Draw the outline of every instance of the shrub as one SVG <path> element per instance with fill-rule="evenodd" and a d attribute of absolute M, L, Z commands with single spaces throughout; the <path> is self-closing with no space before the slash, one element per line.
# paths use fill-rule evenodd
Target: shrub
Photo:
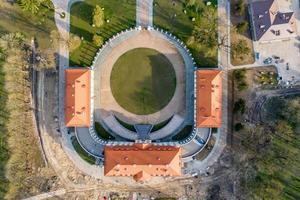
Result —
<path fill-rule="evenodd" d="M 241 99 L 239 99 L 239 100 L 235 102 L 233 111 L 234 113 L 241 112 L 241 114 L 245 113 L 246 107 L 245 100 Z"/>
<path fill-rule="evenodd" d="M 93 36 L 93 44 L 94 44 L 99 47 L 102 46 L 103 42 L 103 38 L 100 36 L 96 34 Z"/>
<path fill-rule="evenodd" d="M 244 125 L 241 123 L 236 123 L 234 127 L 235 132 L 236 131 L 240 131 L 240 130 L 244 129 Z"/>
<path fill-rule="evenodd" d="M 102 8 L 98 5 L 96 5 L 96 6 L 93 13 L 93 25 L 95 25 L 97 27 L 101 27 L 104 23 L 104 12 Z"/>
<path fill-rule="evenodd" d="M 244 81 L 240 82 L 237 86 L 238 90 L 241 91 L 246 90 L 248 88 L 248 84 Z"/>
<path fill-rule="evenodd" d="M 244 0 L 239 0 L 235 6 L 235 14 L 241 16 L 245 14 L 245 4 Z"/>
<path fill-rule="evenodd" d="M 241 34 L 245 33 L 248 29 L 249 24 L 248 23 L 247 21 L 243 21 L 243 22 L 238 23 L 236 27 L 238 33 Z"/>
<path fill-rule="evenodd" d="M 71 52 L 78 48 L 81 44 L 81 40 L 79 36 L 75 35 L 71 34 L 73 35 L 70 35 L 68 42 L 69 51 Z"/>
<path fill-rule="evenodd" d="M 248 88 L 248 85 L 245 79 L 246 79 L 246 69 L 237 69 L 239 70 L 235 70 L 233 74 L 234 76 L 235 82 L 236 80 L 238 90 L 241 91 L 242 91 Z"/>

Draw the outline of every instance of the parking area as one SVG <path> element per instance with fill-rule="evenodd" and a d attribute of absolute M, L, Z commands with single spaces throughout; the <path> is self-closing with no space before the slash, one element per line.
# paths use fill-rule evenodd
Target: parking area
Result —
<path fill-rule="evenodd" d="M 267 64 L 272 64 L 276 66 L 278 70 L 279 75 L 282 79 L 282 83 L 288 85 L 300 83 L 300 13 L 299 0 L 278 0 L 278 4 L 281 10 L 291 10 L 295 13 L 297 29 L 297 37 L 282 41 L 276 41 L 265 43 L 254 42 L 254 50 L 257 56 L 259 53 L 259 58 L 256 62 L 263 65 L 263 61 L 268 58 L 272 58 L 270 63 L 264 63 Z"/>

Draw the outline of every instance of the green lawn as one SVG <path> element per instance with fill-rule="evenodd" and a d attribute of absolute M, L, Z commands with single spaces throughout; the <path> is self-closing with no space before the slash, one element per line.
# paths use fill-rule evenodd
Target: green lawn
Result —
<path fill-rule="evenodd" d="M 111 79 L 111 84 L 112 94 L 121 107 L 132 113 L 143 115 L 154 113 L 160 110 L 169 103 L 174 94 L 176 86 L 176 77 L 174 68 L 168 59 L 162 54 L 155 50 L 146 48 L 138 48 L 127 52 L 120 57 L 116 62 L 112 70 Z"/>
<path fill-rule="evenodd" d="M 205 7 L 205 4 L 201 4 L 201 6 L 186 6 L 185 1 L 183 0 L 175 0 L 171 1 L 163 0 L 154 0 L 154 25 L 163 29 L 167 30 L 175 35 L 184 42 L 185 42 L 193 55 L 198 66 L 201 67 L 217 67 L 217 45 L 210 47 L 206 46 L 206 41 L 204 41 L 200 44 L 191 40 L 190 39 L 196 24 L 199 24 L 199 27 L 207 26 L 214 29 L 213 33 L 209 32 L 208 35 L 212 35 L 216 36 L 217 30 L 217 24 L 208 22 L 212 19 L 207 19 L 203 16 L 204 11 L 209 9 L 209 11 L 214 17 L 216 20 L 217 10 L 216 5 L 217 1 L 212 1 L 212 5 Z M 195 19 L 193 22 L 193 17 Z M 175 4 L 172 3 L 175 2 Z"/>
<path fill-rule="evenodd" d="M 123 121 L 116 117 L 115 117 L 118 122 L 124 127 L 129 130 L 132 130 L 130 131 L 136 132 L 136 130 L 134 126 L 135 125 L 129 124 Z"/>
<path fill-rule="evenodd" d="M 131 27 L 135 26 L 136 5 L 135 0 L 115 0 L 111 1 L 107 0 L 85 0 L 87 1 L 74 3 L 71 8 L 70 28 L 70 32 L 84 38 L 84 39 L 80 47 L 72 52 L 70 52 L 70 66 L 90 66 L 98 49 L 92 42 L 93 35 L 96 34 L 100 35 L 105 41 L 114 35 L 121 31 Z M 109 20 L 109 23 L 105 22 L 103 26 L 99 28 L 92 27 L 92 20 L 93 12 L 95 5 L 99 5 L 104 8 L 105 20 Z"/>
<path fill-rule="evenodd" d="M 115 139 L 109 132 L 105 130 L 99 122 L 95 122 L 95 130 L 97 134 L 101 139 L 108 140 L 113 140 Z"/>
<path fill-rule="evenodd" d="M 52 30 L 56 30 L 56 26 L 54 20 L 54 11 L 43 9 L 39 12 L 44 12 L 44 17 L 38 16 L 21 10 L 17 4 L 11 5 L 5 2 L 0 2 L 0 33 L 19 32 L 23 33 L 28 39 L 34 36 L 37 40 L 38 46 L 42 49 L 48 49 L 51 44 L 50 37 L 50 33 Z"/>
<path fill-rule="evenodd" d="M 263 113 L 264 122 L 262 126 L 259 126 L 252 131 L 244 131 L 243 134 L 242 146 L 246 151 L 243 155 L 248 155 L 248 163 L 246 168 L 251 168 L 256 172 L 252 172 L 252 176 L 243 176 L 245 177 L 243 181 L 245 189 L 242 191 L 249 195 L 244 197 L 247 199 L 278 199 L 283 200 L 296 199 L 300 199 L 300 180 L 299 176 L 300 172 L 300 119 L 300 97 L 295 96 L 282 99 L 278 97 L 274 97 L 268 100 L 264 105 Z"/>
<path fill-rule="evenodd" d="M 77 137 L 73 137 L 71 138 L 73 146 L 75 150 L 82 159 L 91 164 L 95 164 L 96 159 L 94 159 L 96 158 L 90 155 L 81 147 L 76 138 Z"/>
<path fill-rule="evenodd" d="M 174 140 L 182 140 L 188 137 L 191 132 L 192 132 L 193 128 L 193 127 L 192 125 L 188 125 L 186 126 L 178 133 L 174 136 L 171 138 Z"/>
<path fill-rule="evenodd" d="M 173 117 L 174 116 L 171 117 L 168 119 L 157 124 L 155 124 L 151 130 L 151 132 L 153 132 L 159 130 L 165 126 L 170 122 Z"/>

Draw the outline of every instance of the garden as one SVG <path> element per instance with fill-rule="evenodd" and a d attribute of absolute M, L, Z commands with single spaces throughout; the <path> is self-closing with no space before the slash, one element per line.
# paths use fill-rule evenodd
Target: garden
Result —
<path fill-rule="evenodd" d="M 173 34 L 185 43 L 190 50 L 196 62 L 198 67 L 217 67 L 218 38 L 217 33 L 217 1 L 205 1 L 183 0 L 175 0 L 171 1 L 161 0 L 154 0 L 154 25 L 167 31 Z"/>
<path fill-rule="evenodd" d="M 106 41 L 114 35 L 124 30 L 135 26 L 136 5 L 135 0 L 120 0 L 116 1 L 98 0 L 85 0 L 87 1 L 74 3 L 71 7 L 70 11 L 71 15 L 70 20 L 70 27 L 71 37 L 80 39 L 75 46 L 70 52 L 70 66 L 90 66 L 99 48 Z"/>

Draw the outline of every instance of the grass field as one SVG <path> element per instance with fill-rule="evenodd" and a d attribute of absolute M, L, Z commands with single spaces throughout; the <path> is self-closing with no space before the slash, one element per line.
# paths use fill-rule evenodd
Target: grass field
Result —
<path fill-rule="evenodd" d="M 192 7 L 188 8 L 184 0 L 175 0 L 171 1 L 163 0 L 154 0 L 154 25 L 169 31 L 185 42 L 192 53 L 198 66 L 201 67 L 217 67 L 217 46 L 212 47 L 208 47 L 204 45 L 193 42 L 189 42 L 190 37 L 191 37 L 196 23 L 200 23 L 199 27 L 203 26 L 204 22 L 209 20 L 203 17 L 202 14 L 203 13 L 202 8 L 198 8 Z M 213 0 L 211 7 L 211 12 L 217 13 L 216 4 L 217 6 L 217 1 Z M 195 17 L 195 21 L 191 20 Z M 212 24 L 216 28 L 216 24 Z M 186 13 L 183 12 L 186 11 Z"/>
<path fill-rule="evenodd" d="M 101 139 L 108 140 L 113 140 L 115 139 L 109 132 L 105 130 L 99 122 L 95 122 L 95 130 L 97 134 Z"/>
<path fill-rule="evenodd" d="M 127 52 L 119 58 L 112 69 L 111 80 L 111 87 L 113 95 L 117 102 L 125 109 L 130 112 L 141 115 L 150 114 L 158 111 L 168 104 L 174 94 L 176 86 L 176 77 L 174 69 L 169 60 L 162 54 L 152 49 L 142 48 L 138 48 Z"/>
<path fill-rule="evenodd" d="M 75 150 L 82 159 L 91 164 L 95 164 L 96 159 L 92 156 L 87 153 L 80 145 L 77 140 L 76 137 L 73 137 L 71 138 L 73 146 Z"/>
<path fill-rule="evenodd" d="M 36 37 L 38 45 L 41 49 L 48 49 L 51 44 L 50 37 L 50 33 L 52 30 L 56 30 L 56 26 L 54 22 L 54 12 L 49 10 L 44 10 L 46 17 L 42 18 L 41 17 L 21 10 L 17 4 L 12 5 L 5 2 L 0 2 L 0 33 L 16 32 L 20 32 L 24 34 L 27 38 Z"/>
<path fill-rule="evenodd" d="M 188 137 L 191 132 L 192 132 L 193 128 L 193 127 L 192 125 L 188 125 L 186 126 L 178 133 L 174 136 L 171 138 L 174 140 L 182 140 Z"/>
<path fill-rule="evenodd" d="M 74 3 L 71 8 L 70 28 L 70 32 L 74 34 L 84 38 L 84 39 L 80 47 L 72 52 L 70 52 L 70 66 L 90 66 L 93 59 L 98 49 L 92 42 L 93 35 L 97 34 L 103 37 L 104 42 L 114 35 L 121 31 L 131 27 L 135 27 L 135 14 L 136 10 L 135 5 L 136 5 L 135 0 L 116 0 L 112 1 L 104 0 L 85 0 L 87 1 Z M 92 27 L 92 21 L 93 11 L 96 5 L 100 5 L 104 10 L 105 20 L 109 20 L 109 23 L 105 22 L 103 26 L 99 28 Z"/>

